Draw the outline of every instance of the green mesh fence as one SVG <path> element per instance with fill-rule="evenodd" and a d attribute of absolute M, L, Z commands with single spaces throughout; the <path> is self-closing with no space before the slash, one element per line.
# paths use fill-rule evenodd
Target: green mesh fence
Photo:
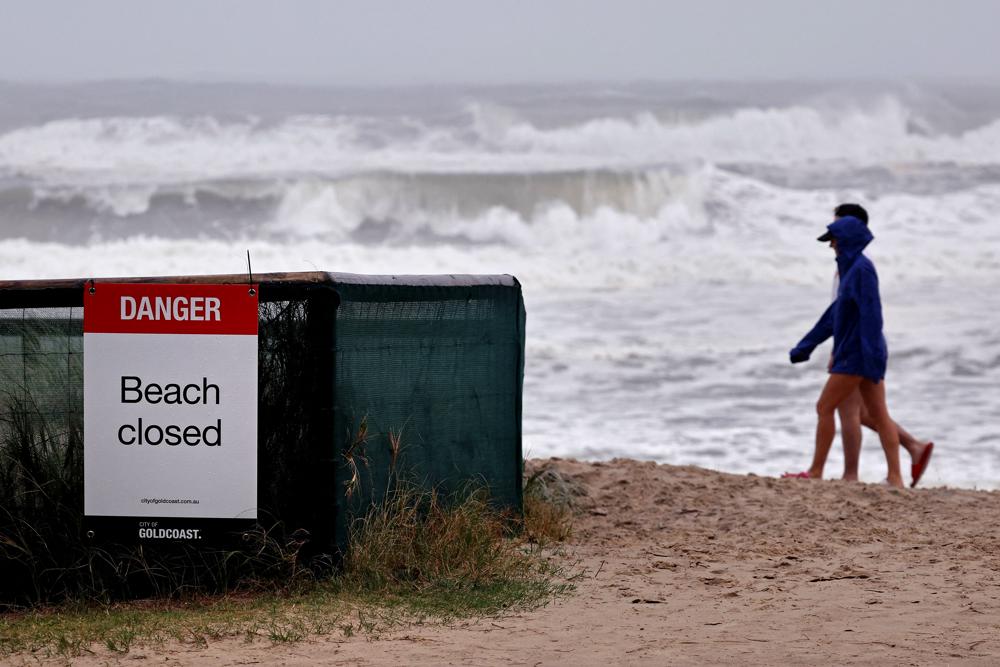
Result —
<path fill-rule="evenodd" d="M 521 508 L 521 390 L 523 377 L 524 311 L 518 284 L 485 284 L 459 281 L 448 285 L 397 285 L 337 283 L 341 299 L 336 326 L 336 448 L 343 458 L 337 477 L 341 508 L 337 537 L 342 544 L 348 522 L 380 499 L 388 485 L 391 472 L 450 494 L 469 484 L 485 486 L 499 507 Z"/>
<path fill-rule="evenodd" d="M 69 435 L 82 418 L 82 308 L 24 308 L 0 310 L 0 426 L 11 426 L 21 414 L 32 413 L 38 416 L 40 427 L 43 423 L 52 439 L 47 445 L 54 447 L 70 446 Z"/>
<path fill-rule="evenodd" d="M 308 554 L 322 558 L 345 546 L 349 525 L 383 494 L 392 473 L 448 493 L 469 484 L 487 487 L 496 505 L 516 511 L 521 507 L 521 406 L 525 317 L 519 284 L 510 277 L 372 277 L 324 273 L 260 276 L 258 451 L 260 523 L 309 532 Z M 118 581 L 120 595 L 143 595 L 157 590 L 151 572 L 121 573 L 121 563 L 107 557 L 96 563 L 83 535 L 82 281 L 61 281 L 22 288 L 17 284 L 0 284 L 0 602 L 49 599 Z M 241 277 L 208 277 L 184 281 L 235 282 Z"/>

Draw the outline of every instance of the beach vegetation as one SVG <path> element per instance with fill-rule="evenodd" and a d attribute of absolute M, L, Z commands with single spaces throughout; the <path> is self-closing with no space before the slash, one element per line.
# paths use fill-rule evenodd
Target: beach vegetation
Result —
<path fill-rule="evenodd" d="M 239 637 L 245 642 L 291 643 L 314 635 L 373 636 L 409 624 L 487 617 L 533 608 L 572 589 L 575 572 L 542 544 L 569 536 L 569 518 L 530 491 L 524 519 L 492 505 L 487 490 L 472 484 L 453 494 L 415 484 L 394 469 L 384 494 L 350 524 L 349 547 L 338 566 L 304 565 L 300 552 L 306 537 L 276 521 L 268 528 L 250 532 L 239 550 L 203 549 L 181 544 L 149 550 L 139 545 L 93 545 L 83 539 L 81 487 L 72 471 L 77 465 L 64 457 L 80 455 L 83 435 L 78 421 L 64 432 L 52 433 L 41 419 L 16 419 L 17 411 L 7 411 L 15 417 L 0 424 L 0 593 L 0 657 L 18 655 L 69 658 L 100 650 L 115 655 L 134 652 L 136 647 L 174 642 L 196 647 L 223 637 Z M 394 465 L 401 454 L 401 433 L 391 431 L 388 440 Z M 362 437 L 354 460 L 365 466 Z"/>
<path fill-rule="evenodd" d="M 220 595 L 203 594 L 196 589 L 143 600 L 108 602 L 73 598 L 56 605 L 12 609 L 0 615 L 0 657 L 27 653 L 49 657 L 74 657 L 102 647 L 110 653 L 125 654 L 139 646 L 157 646 L 169 641 L 196 647 L 224 637 L 239 637 L 245 642 L 293 643 L 310 636 L 337 635 L 346 639 L 356 635 L 372 638 L 407 625 L 490 617 L 531 609 L 572 590 L 576 574 L 559 559 L 513 534 L 511 520 L 491 507 L 482 492 L 473 490 L 457 499 L 403 485 L 356 523 L 351 535 L 351 548 L 340 570 L 323 576 L 299 576 L 282 586 L 245 586 Z"/>

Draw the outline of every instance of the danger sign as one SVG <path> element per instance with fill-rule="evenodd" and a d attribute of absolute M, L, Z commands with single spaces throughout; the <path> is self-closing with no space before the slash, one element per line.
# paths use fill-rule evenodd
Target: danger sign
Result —
<path fill-rule="evenodd" d="M 256 286 L 240 285 L 114 284 L 84 289 L 84 420 L 85 512 L 89 526 L 113 527 L 138 539 L 201 539 L 224 521 L 257 519 L 257 343 L 258 303 Z"/>

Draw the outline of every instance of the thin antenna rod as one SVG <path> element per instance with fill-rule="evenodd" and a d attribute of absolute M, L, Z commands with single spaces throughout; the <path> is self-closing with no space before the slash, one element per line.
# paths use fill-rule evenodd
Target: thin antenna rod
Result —
<path fill-rule="evenodd" d="M 248 283 L 250 286 L 249 293 L 252 297 L 256 292 L 253 287 L 252 269 L 250 253 L 249 248 L 247 251 L 248 279 Z"/>

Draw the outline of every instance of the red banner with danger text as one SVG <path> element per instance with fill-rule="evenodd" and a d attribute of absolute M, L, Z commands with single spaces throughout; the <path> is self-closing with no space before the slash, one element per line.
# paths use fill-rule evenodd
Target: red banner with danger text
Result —
<path fill-rule="evenodd" d="M 84 333 L 189 334 L 236 335 L 256 335 L 258 331 L 258 307 L 257 286 L 245 284 L 190 284 L 99 283 L 84 288 Z"/>

